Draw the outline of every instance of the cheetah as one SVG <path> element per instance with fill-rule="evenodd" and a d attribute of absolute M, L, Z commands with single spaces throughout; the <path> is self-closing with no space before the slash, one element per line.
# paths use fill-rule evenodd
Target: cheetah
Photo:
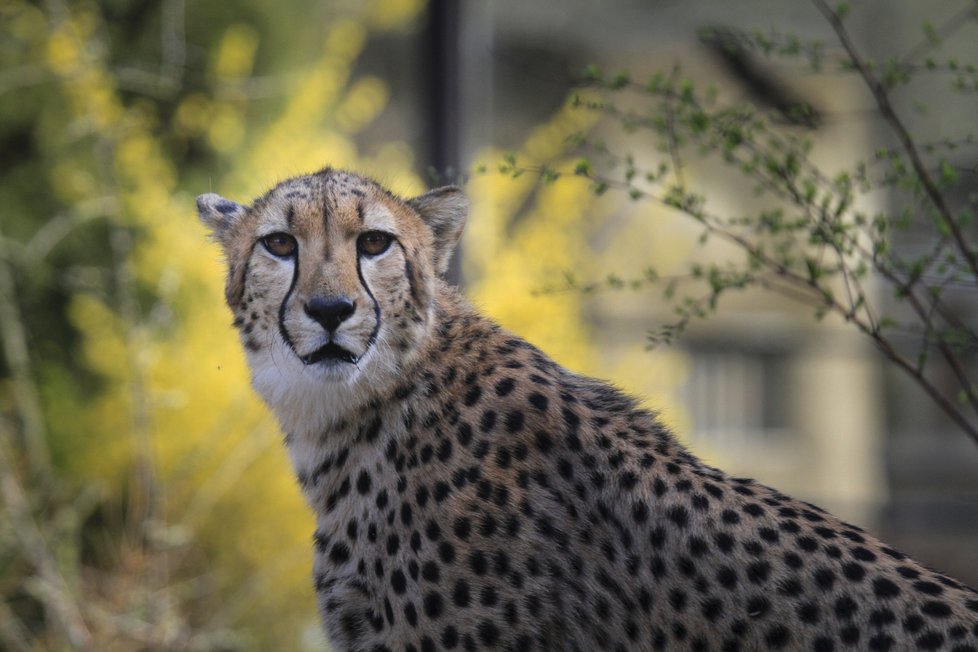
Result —
<path fill-rule="evenodd" d="M 945 650 L 978 652 L 978 592 L 921 565 L 855 526 L 749 479 L 731 477 L 697 459 L 650 413 L 613 387 L 562 368 L 533 346 L 479 315 L 443 278 L 467 214 L 467 199 L 458 187 L 442 187 L 405 201 L 360 175 L 329 168 L 282 182 L 248 207 L 209 193 L 197 198 L 198 214 L 222 247 L 227 261 L 226 297 L 249 364 L 253 386 L 278 417 L 295 476 L 315 516 L 313 580 L 323 626 L 333 649 L 417 652 L 442 649 L 559 650 Z"/>

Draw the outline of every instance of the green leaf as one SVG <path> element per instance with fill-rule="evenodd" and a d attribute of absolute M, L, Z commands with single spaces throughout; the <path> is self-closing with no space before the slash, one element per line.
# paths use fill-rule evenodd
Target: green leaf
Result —
<path fill-rule="evenodd" d="M 592 167 L 590 161 L 587 159 L 580 159 L 575 165 L 574 172 L 576 175 L 585 176 L 589 176 L 592 171 Z"/>
<path fill-rule="evenodd" d="M 600 69 L 597 65 L 593 64 L 588 64 L 585 68 L 583 72 L 583 76 L 585 80 L 590 81 L 598 81 L 602 78 L 602 74 Z"/>
<path fill-rule="evenodd" d="M 630 82 L 630 77 L 628 71 L 619 71 L 613 76 L 608 85 L 612 90 L 619 90 L 627 86 Z"/>
<path fill-rule="evenodd" d="M 940 180 L 948 186 L 954 185 L 958 178 L 958 173 L 955 167 L 950 164 L 947 160 L 942 159 L 940 163 Z"/>

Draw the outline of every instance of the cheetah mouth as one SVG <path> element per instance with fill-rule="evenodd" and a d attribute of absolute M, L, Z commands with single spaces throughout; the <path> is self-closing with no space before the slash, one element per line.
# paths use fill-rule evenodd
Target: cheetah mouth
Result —
<path fill-rule="evenodd" d="M 351 352 L 345 349 L 334 342 L 331 341 L 313 352 L 304 356 L 300 356 L 301 361 L 306 365 L 312 365 L 326 360 L 355 364 L 358 358 Z"/>

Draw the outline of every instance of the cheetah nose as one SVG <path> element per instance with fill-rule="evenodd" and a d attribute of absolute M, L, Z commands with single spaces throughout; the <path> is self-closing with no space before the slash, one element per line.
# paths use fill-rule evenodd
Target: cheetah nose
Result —
<path fill-rule="evenodd" d="M 330 333 L 334 332 L 342 322 L 349 318 L 355 312 L 355 304 L 349 299 L 345 297 L 315 297 L 305 304 L 304 308 L 307 315 L 318 322 Z"/>

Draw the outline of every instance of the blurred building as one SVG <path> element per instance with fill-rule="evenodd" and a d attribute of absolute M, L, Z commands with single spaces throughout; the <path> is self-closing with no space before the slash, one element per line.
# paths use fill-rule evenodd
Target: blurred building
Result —
<path fill-rule="evenodd" d="M 693 327 L 680 342 L 686 357 L 685 372 L 675 379 L 675 398 L 685 412 L 683 439 L 701 456 L 733 473 L 752 476 L 867 527 L 925 562 L 978 585 L 978 446 L 943 417 L 914 384 L 882 359 L 868 340 L 840 321 L 815 322 L 811 308 L 753 290 L 724 302 L 717 316 Z M 815 139 L 813 158 L 830 171 L 870 157 L 880 142 L 893 142 L 874 115 L 872 98 L 853 76 L 830 71 L 816 76 L 760 60 L 733 61 L 697 34 L 702 27 L 778 30 L 835 43 L 830 29 L 811 2 L 762 0 L 741 3 L 619 0 L 610 4 L 585 1 L 498 0 L 449 4 L 458 30 L 439 33 L 459 52 L 457 66 L 430 81 L 459 91 L 447 123 L 443 107 L 436 113 L 445 128 L 460 130 L 436 160 L 442 166 L 454 156 L 463 169 L 486 143 L 516 146 L 529 129 L 548 117 L 566 100 L 568 84 L 588 62 L 630 70 L 636 78 L 681 63 L 684 73 L 715 84 L 733 100 L 747 100 L 777 113 L 779 94 L 802 98 L 820 113 L 817 123 L 788 126 Z M 905 50 L 920 40 L 924 21 L 938 22 L 960 10 L 962 3 L 946 0 L 934 3 L 880 2 L 857 6 L 846 24 L 869 58 Z M 644 340 L 646 332 L 669 317 L 654 294 L 598 295 L 592 309 L 599 349 L 612 358 L 618 349 Z M 700 185 L 709 178 L 710 200 L 744 213 L 751 209 L 752 195 L 736 178 L 707 169 L 690 169 Z M 897 108 L 924 137 L 934 121 L 911 110 L 920 90 L 896 96 Z M 696 240 L 698 226 L 678 220 L 657 232 L 663 237 Z M 936 122 L 951 125 L 972 120 L 972 114 L 943 105 L 930 110 L 949 112 Z M 957 298 L 967 318 L 974 318 L 975 290 L 970 287 Z M 867 199 L 882 211 L 902 198 L 881 193 Z M 948 46 L 974 58 L 974 38 Z M 975 167 L 978 151 L 962 152 L 961 167 Z M 417 119 L 435 110 L 422 102 Z M 430 10 L 444 12 L 444 3 L 435 2 Z M 945 79 L 932 92 L 947 92 Z M 426 102 L 446 101 L 435 93 Z M 910 238 L 904 247 L 920 246 Z"/>

